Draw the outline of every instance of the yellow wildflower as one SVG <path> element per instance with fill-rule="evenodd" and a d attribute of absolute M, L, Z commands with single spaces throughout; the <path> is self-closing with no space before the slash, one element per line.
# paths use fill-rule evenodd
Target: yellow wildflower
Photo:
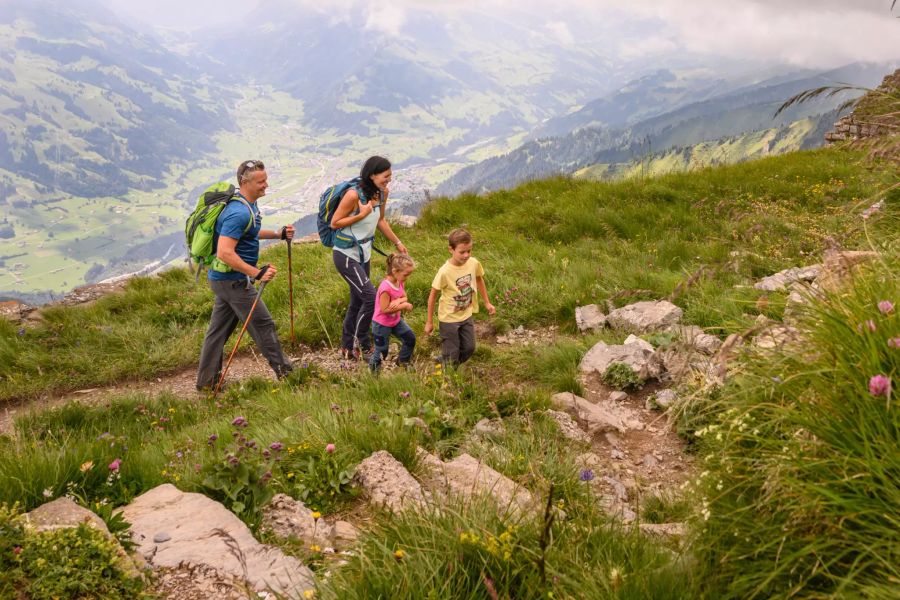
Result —
<path fill-rule="evenodd" d="M 312 518 L 316 519 L 317 521 L 322 516 L 320 512 L 318 511 L 313 511 L 311 514 Z"/>
<path fill-rule="evenodd" d="M 393 554 L 394 558 L 398 560 L 402 560 L 405 556 L 405 552 L 401 549 L 396 549 Z"/>
<path fill-rule="evenodd" d="M 87 472 L 88 471 L 92 468 L 94 464 L 93 461 L 90 460 L 80 465 L 79 470 L 83 473 Z"/>

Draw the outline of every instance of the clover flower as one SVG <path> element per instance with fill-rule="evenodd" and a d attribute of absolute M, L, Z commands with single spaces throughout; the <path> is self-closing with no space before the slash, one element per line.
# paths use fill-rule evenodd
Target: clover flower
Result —
<path fill-rule="evenodd" d="M 868 386 L 869 392 L 874 396 L 883 396 L 887 397 L 890 396 L 891 390 L 891 380 L 883 374 L 879 374 L 870 378 Z"/>
<path fill-rule="evenodd" d="M 111 462 L 108 466 L 108 469 L 113 472 L 118 472 L 122 462 L 122 458 L 117 458 Z"/>
<path fill-rule="evenodd" d="M 892 348 L 896 349 L 900 349 L 900 337 L 896 337 L 888 340 L 887 345 Z"/>
<path fill-rule="evenodd" d="M 335 452 L 336 448 L 336 447 L 334 443 L 330 443 L 326 445 L 325 449 L 326 453 L 327 453 L 331 454 Z"/>
<path fill-rule="evenodd" d="M 880 312 L 885 315 L 892 313 L 894 310 L 894 305 L 891 301 L 887 300 L 883 300 L 879 302 L 878 301 L 877 306 Z"/>

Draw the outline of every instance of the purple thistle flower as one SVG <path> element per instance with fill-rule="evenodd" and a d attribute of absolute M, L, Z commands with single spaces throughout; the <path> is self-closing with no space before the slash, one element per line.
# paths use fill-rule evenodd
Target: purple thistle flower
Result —
<path fill-rule="evenodd" d="M 594 472 L 590 469 L 583 469 L 580 474 L 580 480 L 584 482 L 588 482 L 594 479 Z"/>
<path fill-rule="evenodd" d="M 265 483 L 269 481 L 272 477 L 272 472 L 268 471 L 261 476 L 260 481 L 261 483 Z"/>
<path fill-rule="evenodd" d="M 255 448 L 256 444 L 256 441 L 254 440 L 248 440 L 244 445 L 248 448 Z"/>
<path fill-rule="evenodd" d="M 271 454 L 269 450 L 268 449 L 264 449 L 262 452 L 263 457 L 268 458 L 269 458 Z"/>
<path fill-rule="evenodd" d="M 236 427 L 244 427 L 248 425 L 247 421 L 244 417 L 240 416 L 239 416 L 232 421 L 232 425 Z"/>
<path fill-rule="evenodd" d="M 227 458 L 227 462 L 232 466 L 236 466 L 240 464 L 240 460 L 234 455 L 229 454 Z"/>
<path fill-rule="evenodd" d="M 874 396 L 882 396 L 889 397 L 891 393 L 891 379 L 881 373 L 870 378 L 868 386 L 869 392 Z"/>
<path fill-rule="evenodd" d="M 218 439 L 218 438 L 217 434 L 211 434 L 208 439 L 208 443 L 209 445 L 213 445 Z"/>
<path fill-rule="evenodd" d="M 900 337 L 896 337 L 888 340 L 887 345 L 892 348 L 896 349 L 900 349 Z"/>
<path fill-rule="evenodd" d="M 878 302 L 877 306 L 880 312 L 885 315 L 892 313 L 894 310 L 894 305 L 891 301 L 887 300 L 883 300 Z"/>
<path fill-rule="evenodd" d="M 269 447 L 271 450 L 277 452 L 282 450 L 284 445 L 280 442 L 273 442 Z"/>

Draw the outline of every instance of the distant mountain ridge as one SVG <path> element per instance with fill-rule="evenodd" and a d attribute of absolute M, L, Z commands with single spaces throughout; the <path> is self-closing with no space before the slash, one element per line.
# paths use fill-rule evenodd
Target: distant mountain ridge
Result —
<path fill-rule="evenodd" d="M 829 112 L 854 94 L 844 93 L 792 107 L 777 117 L 773 116 L 779 106 L 791 96 L 803 90 L 841 82 L 865 86 L 877 84 L 889 68 L 885 65 L 851 65 L 842 68 L 795 79 L 778 78 L 775 82 L 765 81 L 682 107 L 619 129 L 585 127 L 564 135 L 531 141 L 511 152 L 462 169 L 438 187 L 437 193 L 451 196 L 467 191 L 484 191 L 510 187 L 531 179 L 571 173 L 594 164 L 628 163 L 640 156 L 678 147 L 692 146 L 704 141 L 740 135 L 748 132 L 784 127 L 797 120 Z"/>

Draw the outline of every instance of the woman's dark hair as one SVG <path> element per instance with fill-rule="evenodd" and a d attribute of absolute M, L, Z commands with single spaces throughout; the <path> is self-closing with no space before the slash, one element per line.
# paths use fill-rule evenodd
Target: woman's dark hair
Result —
<path fill-rule="evenodd" d="M 389 160 L 380 156 L 373 156 L 366 160 L 360 171 L 361 187 L 363 192 L 368 200 L 373 200 L 379 191 L 372 181 L 371 176 L 379 174 L 391 169 L 391 164 Z"/>

